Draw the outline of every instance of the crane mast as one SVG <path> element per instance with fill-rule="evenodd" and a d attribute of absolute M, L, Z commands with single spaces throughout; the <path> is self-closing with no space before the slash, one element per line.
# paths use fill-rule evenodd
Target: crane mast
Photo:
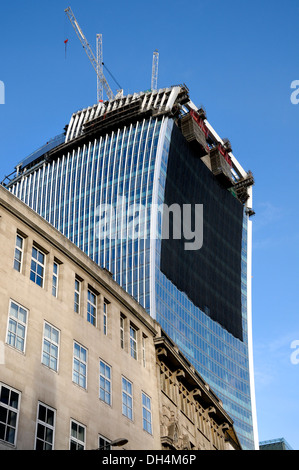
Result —
<path fill-rule="evenodd" d="M 114 100 L 114 95 L 104 75 L 103 74 L 101 64 L 98 63 L 91 48 L 91 47 L 83 33 L 70 7 L 68 7 L 65 11 L 84 49 L 93 67 L 97 74 L 99 82 L 101 83 L 106 93 L 109 100 Z"/>
<path fill-rule="evenodd" d="M 97 98 L 98 102 L 99 102 L 103 100 L 103 86 L 102 82 L 99 77 L 101 73 L 102 75 L 103 73 L 103 59 L 102 38 L 102 34 L 97 34 L 96 39 L 96 43 L 97 49 L 96 47 L 97 59 L 97 65 L 98 69 L 97 78 Z"/>

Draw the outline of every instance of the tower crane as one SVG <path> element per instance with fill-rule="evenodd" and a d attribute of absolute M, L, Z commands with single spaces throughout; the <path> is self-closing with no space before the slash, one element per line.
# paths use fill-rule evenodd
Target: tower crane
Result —
<path fill-rule="evenodd" d="M 158 71 L 159 53 L 156 49 L 153 53 L 152 71 L 151 84 L 151 90 L 155 90 L 157 89 Z"/>
<path fill-rule="evenodd" d="M 97 74 L 98 80 L 105 90 L 106 93 L 109 100 L 113 100 L 115 97 L 102 71 L 102 61 L 100 64 L 96 59 L 91 47 L 83 33 L 70 7 L 68 7 L 65 11 L 84 49 L 93 67 Z M 102 59 L 97 58 L 100 60 Z"/>
<path fill-rule="evenodd" d="M 99 78 L 100 75 L 99 70 L 100 69 L 102 75 L 103 73 L 103 65 L 102 67 L 103 61 L 102 38 L 102 34 L 97 34 L 96 39 L 96 43 L 97 63 L 98 70 L 97 77 L 97 98 L 98 102 L 102 101 L 103 99 L 103 86 L 102 82 Z"/>

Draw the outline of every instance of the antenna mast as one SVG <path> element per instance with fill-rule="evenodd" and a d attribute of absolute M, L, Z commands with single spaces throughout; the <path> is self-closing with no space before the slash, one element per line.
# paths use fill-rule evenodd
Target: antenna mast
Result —
<path fill-rule="evenodd" d="M 157 50 L 155 50 L 153 54 L 152 70 L 151 85 L 151 90 L 157 90 L 158 70 L 159 54 Z"/>

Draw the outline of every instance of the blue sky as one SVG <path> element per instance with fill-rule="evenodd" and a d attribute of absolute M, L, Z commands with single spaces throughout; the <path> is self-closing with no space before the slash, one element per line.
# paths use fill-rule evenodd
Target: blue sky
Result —
<path fill-rule="evenodd" d="M 299 44 L 299 4 L 294 0 L 276 1 L 196 0 L 125 1 L 73 0 L 69 3 L 61 0 L 25 1 L 17 0 L 0 5 L 0 80 L 5 84 L 5 104 L 0 106 L 0 179 L 12 172 L 16 163 L 63 130 L 73 112 L 96 103 L 96 75 L 63 10 L 70 5 L 94 51 L 97 32 L 103 34 L 104 62 L 127 93 L 150 89 L 152 57 L 155 48 L 159 51 L 159 88 L 184 82 L 189 88 L 192 102 L 205 107 L 208 119 L 220 136 L 229 138 L 235 155 L 245 169 L 253 172 L 255 179 L 253 206 L 256 214 L 253 218 L 253 337 L 256 393 L 259 440 L 265 440 L 284 437 L 294 449 L 299 449 L 299 364 L 291 362 L 292 343 L 299 339 L 298 260 L 299 226 L 298 222 L 299 128 L 299 105 L 291 103 L 291 83 L 299 78 L 298 48 Z M 117 87 L 107 73 L 111 88 L 115 91 Z M 65 57 L 64 39 L 69 39 Z"/>

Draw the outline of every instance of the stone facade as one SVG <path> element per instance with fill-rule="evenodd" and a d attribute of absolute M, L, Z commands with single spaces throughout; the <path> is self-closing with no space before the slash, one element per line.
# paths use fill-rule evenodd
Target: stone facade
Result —
<path fill-rule="evenodd" d="M 160 376 L 160 421 L 161 445 L 163 449 L 178 450 L 240 450 L 241 446 L 235 433 L 232 420 L 225 412 L 221 402 L 209 387 L 197 373 L 172 341 L 164 335 L 155 339 L 158 369 Z"/>

